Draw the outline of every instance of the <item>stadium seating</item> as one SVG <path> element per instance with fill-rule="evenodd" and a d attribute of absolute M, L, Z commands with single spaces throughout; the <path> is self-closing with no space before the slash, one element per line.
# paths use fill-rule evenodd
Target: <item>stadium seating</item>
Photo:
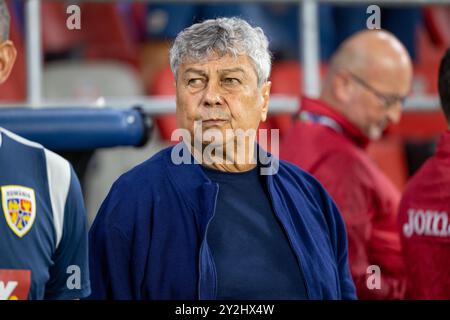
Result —
<path fill-rule="evenodd" d="M 86 37 L 86 41 L 85 56 L 89 59 L 111 59 L 123 61 L 129 63 L 137 68 L 138 62 L 137 63 L 138 51 L 137 44 L 133 38 L 132 33 L 128 27 L 126 19 L 122 16 L 117 4 L 111 3 L 85 3 L 82 5 L 83 19 L 83 31 Z M 101 13 L 101 19 L 98 17 Z"/>
<path fill-rule="evenodd" d="M 443 6 L 425 6 L 423 10 L 424 21 L 428 29 L 430 36 L 432 40 L 437 46 L 442 47 L 446 47 L 450 46 L 450 8 Z"/>
<path fill-rule="evenodd" d="M 151 88 L 147 88 L 147 92 L 151 95 L 160 96 L 171 95 L 175 95 L 175 91 L 174 78 L 171 70 L 169 65 L 168 65 L 156 74 L 154 83 Z M 171 134 L 177 127 L 175 114 L 168 114 L 166 115 L 162 115 L 154 118 L 155 123 L 160 133 L 161 138 L 167 142 L 170 142 Z"/>
<path fill-rule="evenodd" d="M 48 99 L 62 99 L 66 98 L 91 99 L 96 99 L 103 96 L 127 96 L 142 95 L 143 91 L 142 85 L 139 76 L 135 70 L 127 64 L 116 61 L 88 61 L 84 62 L 70 61 L 60 61 L 49 63 L 45 66 L 43 78 L 43 85 L 44 97 Z"/>
<path fill-rule="evenodd" d="M 303 87 L 303 66 L 296 61 L 280 61 L 273 64 L 270 80 L 272 81 L 271 94 L 280 94 L 299 97 L 301 96 Z M 292 115 L 287 113 L 285 114 L 270 115 L 269 120 L 269 126 L 272 128 L 276 128 L 280 130 L 280 139 L 289 130 L 292 124 Z M 326 64 L 321 64 L 320 68 L 321 78 L 325 73 L 327 68 Z"/>
<path fill-rule="evenodd" d="M 67 52 L 77 47 L 82 45 L 85 36 L 85 32 L 83 32 L 83 27 L 80 31 L 75 29 L 69 30 L 66 26 L 68 16 L 66 12 L 67 5 L 63 2 L 49 1 L 43 1 L 41 5 L 42 17 L 42 37 L 43 53 L 56 53 Z"/>

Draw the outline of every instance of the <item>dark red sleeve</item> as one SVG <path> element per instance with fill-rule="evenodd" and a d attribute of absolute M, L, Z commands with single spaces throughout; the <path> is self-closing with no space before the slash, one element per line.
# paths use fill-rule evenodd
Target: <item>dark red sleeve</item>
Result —
<path fill-rule="evenodd" d="M 357 161 L 351 155 L 335 153 L 324 158 L 316 168 L 313 173 L 322 183 L 334 199 L 344 219 L 348 235 L 350 268 L 357 289 L 358 299 L 401 299 L 405 297 L 406 284 L 399 236 L 397 230 L 396 220 L 399 197 L 399 193 L 386 178 L 381 180 L 385 185 L 379 187 L 380 180 L 374 179 L 373 174 L 364 164 Z M 369 265 L 376 265 L 380 267 L 381 275 L 381 289 L 369 289 L 367 285 L 367 277 L 372 274 L 368 270 Z"/>

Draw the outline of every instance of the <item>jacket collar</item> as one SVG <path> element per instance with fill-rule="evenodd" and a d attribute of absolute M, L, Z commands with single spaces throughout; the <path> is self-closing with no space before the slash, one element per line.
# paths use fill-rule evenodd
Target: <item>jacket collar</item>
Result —
<path fill-rule="evenodd" d="M 303 96 L 301 102 L 301 111 L 307 111 L 312 113 L 330 118 L 336 122 L 342 129 L 342 133 L 350 140 L 357 145 L 362 148 L 366 148 L 369 142 L 369 140 L 365 134 L 340 113 L 323 101 L 318 99 L 314 99 Z"/>
<path fill-rule="evenodd" d="M 218 191 L 218 187 L 216 183 L 212 182 L 202 169 L 200 164 L 196 162 L 185 143 L 181 142 L 169 148 L 164 155 L 167 170 L 169 178 L 182 198 L 186 200 L 188 205 L 196 214 L 197 226 L 203 235 L 206 229 L 206 225 L 214 212 L 216 199 Z M 279 159 L 272 156 L 257 144 L 258 166 L 267 170 L 266 172 L 276 173 L 279 168 Z M 183 159 L 182 163 L 176 164 L 172 158 L 173 154 L 177 155 L 177 159 Z M 268 174 L 267 178 L 272 180 L 273 174 Z"/>

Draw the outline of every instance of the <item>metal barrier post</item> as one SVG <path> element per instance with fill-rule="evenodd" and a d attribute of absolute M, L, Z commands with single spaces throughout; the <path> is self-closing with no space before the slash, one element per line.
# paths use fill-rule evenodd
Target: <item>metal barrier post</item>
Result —
<path fill-rule="evenodd" d="M 40 0 L 27 0 L 25 5 L 26 25 L 26 51 L 27 73 L 27 99 L 29 104 L 34 107 L 42 103 L 42 67 L 43 61 L 41 39 L 41 7 Z"/>
<path fill-rule="evenodd" d="M 304 84 L 303 93 L 311 97 L 318 97 L 320 93 L 320 68 L 319 64 L 320 60 L 319 53 L 319 42 L 318 19 L 318 3 L 314 0 L 304 0 L 299 6 L 301 21 L 299 25 L 302 36 L 300 51 L 302 56 L 303 70 L 303 86 Z"/>

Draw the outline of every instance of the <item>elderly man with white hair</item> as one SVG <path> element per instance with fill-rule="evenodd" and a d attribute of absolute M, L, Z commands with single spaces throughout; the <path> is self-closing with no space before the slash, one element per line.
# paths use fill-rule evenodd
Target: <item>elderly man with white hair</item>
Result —
<path fill-rule="evenodd" d="M 355 299 L 355 291 L 348 265 L 346 232 L 340 214 L 329 195 L 315 179 L 300 169 L 264 151 L 256 142 L 255 134 L 260 122 L 266 120 L 271 84 L 268 80 L 271 64 L 267 39 L 262 30 L 239 18 L 218 18 L 193 25 L 179 33 L 169 53 L 176 86 L 177 119 L 181 131 L 173 134 L 184 139 L 181 143 L 160 152 L 122 176 L 116 181 L 102 205 L 90 232 L 90 267 L 93 299 Z"/>

